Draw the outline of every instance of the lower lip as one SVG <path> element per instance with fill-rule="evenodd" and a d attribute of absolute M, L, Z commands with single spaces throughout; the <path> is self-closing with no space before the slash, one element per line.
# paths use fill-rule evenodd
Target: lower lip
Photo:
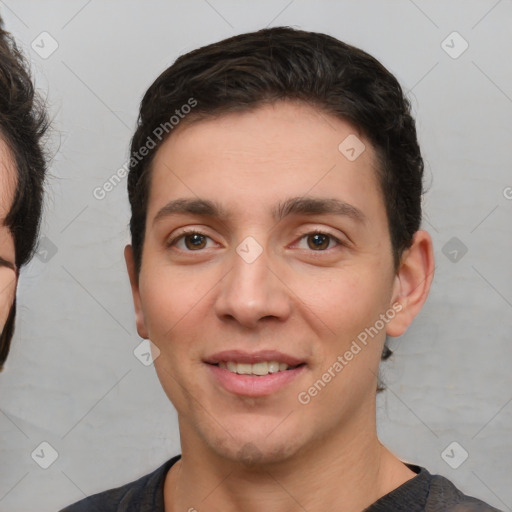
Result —
<path fill-rule="evenodd" d="M 270 395 L 281 389 L 294 379 L 305 370 L 305 365 L 292 369 L 281 371 L 263 376 L 243 375 L 238 374 L 211 364 L 207 364 L 215 379 L 228 391 L 235 394 L 252 397 L 258 397 Z"/>

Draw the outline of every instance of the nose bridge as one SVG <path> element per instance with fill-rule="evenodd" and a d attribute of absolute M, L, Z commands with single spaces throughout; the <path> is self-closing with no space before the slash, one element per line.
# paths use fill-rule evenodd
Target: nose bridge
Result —
<path fill-rule="evenodd" d="M 247 326 L 253 326 L 261 319 L 267 317 L 285 318 L 289 314 L 290 308 L 289 297 L 283 284 L 278 278 L 276 270 L 271 268 L 277 264 L 270 256 L 269 252 L 253 236 L 248 236 L 237 246 L 232 256 L 232 269 L 222 282 L 221 289 L 216 304 L 217 315 L 221 317 L 230 317 Z"/>

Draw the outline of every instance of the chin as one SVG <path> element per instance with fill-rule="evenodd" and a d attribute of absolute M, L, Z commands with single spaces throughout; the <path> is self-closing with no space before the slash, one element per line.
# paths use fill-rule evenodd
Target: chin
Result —
<path fill-rule="evenodd" d="M 292 458 L 297 448 L 283 445 L 279 446 L 262 446 L 261 444 L 250 442 L 234 447 L 225 453 L 218 454 L 233 462 L 238 463 L 249 469 L 257 469 L 282 463 Z"/>
<path fill-rule="evenodd" d="M 252 436 L 250 430 L 235 436 L 231 437 L 224 432 L 213 439 L 210 438 L 206 440 L 211 450 L 218 456 L 228 461 L 241 464 L 248 469 L 255 469 L 271 465 L 282 463 L 294 457 L 300 450 L 300 440 L 289 432 L 282 432 L 280 437 L 273 433 L 269 436 L 266 429 L 261 429 Z M 294 438 L 293 445 L 289 440 Z"/>

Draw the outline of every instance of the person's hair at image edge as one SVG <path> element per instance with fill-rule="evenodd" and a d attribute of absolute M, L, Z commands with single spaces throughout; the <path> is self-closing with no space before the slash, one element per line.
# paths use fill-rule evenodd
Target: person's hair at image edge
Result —
<path fill-rule="evenodd" d="M 169 122 L 169 118 L 192 98 L 198 102 L 180 123 L 188 123 L 236 112 L 249 111 L 263 105 L 283 100 L 302 101 L 326 113 L 351 123 L 372 143 L 377 155 L 378 177 L 386 208 L 395 269 L 398 269 L 403 251 L 411 246 L 413 236 L 421 224 L 421 199 L 423 192 L 423 163 L 409 102 L 396 78 L 377 60 L 365 52 L 325 34 L 304 31 L 286 27 L 277 27 L 239 35 L 200 48 L 181 56 L 155 80 L 142 99 L 137 128 L 131 142 L 131 155 L 137 154 L 151 136 L 155 145 L 146 158 L 131 158 L 128 180 L 128 193 L 132 212 L 130 226 L 135 266 L 140 272 L 151 174 L 151 163 L 158 148 L 167 137 L 154 138 L 154 129 Z M 381 359 L 386 359 L 393 353 L 386 344 Z"/>
<path fill-rule="evenodd" d="M 13 201 L 5 220 L 5 224 L 12 234 L 15 248 L 15 263 L 17 275 L 20 268 L 29 261 L 35 249 L 40 223 L 43 195 L 43 184 L 46 172 L 47 159 L 43 149 L 42 138 L 48 127 L 48 121 L 45 109 L 34 88 L 28 64 L 11 35 L 3 29 L 3 21 L 0 16 L 0 137 L 8 147 L 15 165 L 16 186 Z M 0 372 L 6 360 L 14 331 L 16 310 L 16 299 L 14 299 L 5 325 L 0 336 Z"/>

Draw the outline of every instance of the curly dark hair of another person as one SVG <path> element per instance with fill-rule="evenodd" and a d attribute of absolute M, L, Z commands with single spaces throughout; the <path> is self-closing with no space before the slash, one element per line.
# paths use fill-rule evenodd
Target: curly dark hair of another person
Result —
<path fill-rule="evenodd" d="M 14 198 L 4 222 L 12 234 L 15 248 L 15 265 L 17 275 L 20 268 L 29 261 L 35 250 L 40 224 L 43 196 L 43 186 L 47 168 L 47 156 L 43 149 L 43 137 L 47 130 L 49 124 L 45 108 L 35 90 L 32 80 L 29 65 L 10 34 L 3 29 L 3 22 L 0 17 L 0 136 L 7 146 L 14 163 L 16 184 Z M 7 358 L 14 329 L 16 309 L 15 298 L 0 337 L 0 370 Z"/>
<path fill-rule="evenodd" d="M 395 270 L 398 270 L 403 251 L 411 246 L 414 234 L 421 225 L 421 197 L 423 193 L 423 162 L 409 102 L 396 78 L 382 64 L 369 54 L 328 35 L 285 27 L 276 27 L 238 35 L 200 48 L 181 56 L 155 80 L 142 99 L 137 128 L 131 142 L 131 154 L 135 155 L 155 133 L 155 128 L 163 125 L 193 97 L 195 106 L 180 123 L 188 123 L 237 111 L 249 111 L 263 105 L 283 100 L 300 101 L 352 124 L 371 142 L 377 155 L 377 173 L 386 209 Z M 158 148 L 173 132 L 166 129 L 167 135 L 156 140 L 152 151 L 144 158 L 131 158 L 128 180 L 128 192 L 132 213 L 130 224 L 135 266 L 140 272 L 151 174 L 151 163 Z M 387 360 L 391 352 L 386 344 L 382 357 Z"/>

